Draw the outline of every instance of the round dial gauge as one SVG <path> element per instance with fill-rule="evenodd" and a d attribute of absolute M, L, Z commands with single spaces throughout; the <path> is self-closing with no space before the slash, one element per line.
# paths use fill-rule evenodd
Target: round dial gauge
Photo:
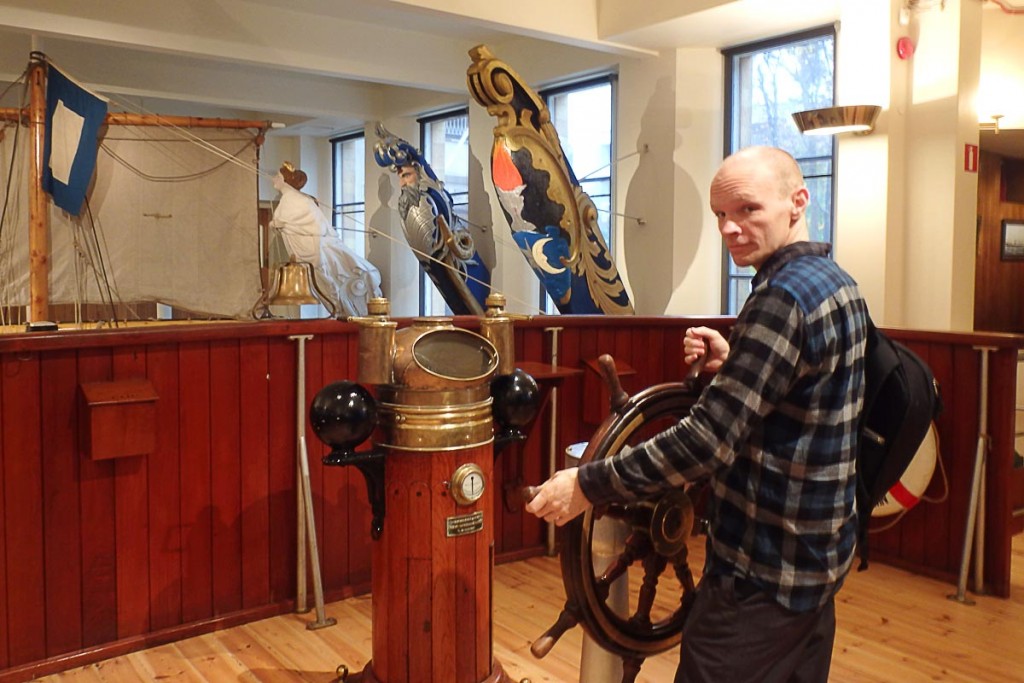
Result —
<path fill-rule="evenodd" d="M 469 505 L 480 499 L 485 489 L 485 481 L 483 472 L 478 465 L 471 463 L 466 463 L 457 468 L 452 476 L 451 483 L 451 492 L 455 502 L 461 505 Z"/>

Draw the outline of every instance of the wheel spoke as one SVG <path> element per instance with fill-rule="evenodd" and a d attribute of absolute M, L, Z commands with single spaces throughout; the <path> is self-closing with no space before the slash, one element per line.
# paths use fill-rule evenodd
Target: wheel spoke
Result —
<path fill-rule="evenodd" d="M 657 554 L 650 554 L 643 559 L 644 577 L 640 588 L 637 609 L 629 622 L 642 628 L 650 628 L 652 624 L 651 613 L 656 595 L 659 579 L 667 564 L 667 559 Z"/>
<path fill-rule="evenodd" d="M 558 636 L 576 620 L 599 646 L 624 658 L 623 683 L 634 682 L 645 657 L 670 649 L 680 642 L 684 617 L 694 592 L 694 580 L 687 561 L 686 543 L 694 523 L 692 492 L 673 489 L 656 498 L 629 504 L 615 504 L 596 507 L 562 528 L 561 561 L 568 608 L 555 626 L 546 633 L 540 648 L 545 654 Z M 694 383 L 673 383 L 654 386 L 631 397 L 618 397 L 612 412 L 587 443 L 582 462 L 602 460 L 645 438 L 663 425 L 685 416 L 698 396 Z M 629 574 L 638 563 L 643 574 L 639 586 L 635 586 L 635 609 L 629 606 Z M 681 592 L 679 608 L 665 594 L 676 589 L 676 579 Z M 659 587 L 664 594 L 658 599 Z M 669 563 L 673 570 L 666 574 Z"/>

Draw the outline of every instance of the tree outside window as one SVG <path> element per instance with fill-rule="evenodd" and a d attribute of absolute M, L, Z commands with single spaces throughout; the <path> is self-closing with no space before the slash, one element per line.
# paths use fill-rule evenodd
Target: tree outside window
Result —
<path fill-rule="evenodd" d="M 810 240 L 832 242 L 834 218 L 833 208 L 835 147 L 833 136 L 802 136 L 791 117 L 794 112 L 831 106 L 834 102 L 834 61 L 835 29 L 830 27 L 724 50 L 726 62 L 726 155 L 747 146 L 764 145 L 779 147 L 792 154 L 802 169 L 812 200 L 807 215 Z M 723 311 L 728 314 L 736 314 L 748 296 L 754 271 L 751 267 L 737 268 L 723 247 L 723 257 L 726 263 L 723 293 Z"/>
<path fill-rule="evenodd" d="M 468 222 L 468 180 L 469 173 L 468 110 L 464 109 L 419 120 L 423 155 L 452 197 L 454 213 Z M 452 314 L 443 297 L 425 272 L 420 272 L 420 314 L 426 316 L 442 316 Z"/>
<path fill-rule="evenodd" d="M 365 201 L 365 137 L 363 132 L 332 139 L 333 193 L 333 217 L 332 224 L 345 245 L 361 257 L 366 255 Z"/>
<path fill-rule="evenodd" d="M 539 92 L 546 104 L 567 160 L 576 175 L 581 187 L 592 199 L 598 212 L 598 224 L 606 244 L 612 249 L 611 215 L 612 159 L 613 80 L 611 75 L 599 78 Z M 540 306 L 544 312 L 554 314 L 558 311 L 550 297 L 541 289 Z"/>

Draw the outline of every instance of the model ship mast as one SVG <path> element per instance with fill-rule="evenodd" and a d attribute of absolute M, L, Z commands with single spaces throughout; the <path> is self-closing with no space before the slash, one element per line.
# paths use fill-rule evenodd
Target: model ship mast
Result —
<path fill-rule="evenodd" d="M 45 321 L 49 315 L 50 294 L 49 286 L 51 255 L 49 210 L 51 201 L 43 186 L 44 150 L 47 132 L 46 125 L 46 93 L 48 58 L 42 52 L 32 52 L 27 73 L 29 102 L 25 108 L 0 108 L 0 120 L 15 121 L 28 126 L 31 144 L 29 190 L 29 294 L 28 321 Z M 257 144 L 261 143 L 263 133 L 272 126 L 270 121 L 262 121 L 123 113 L 107 113 L 103 125 L 156 126 L 195 128 L 256 129 L 260 131 Z"/>

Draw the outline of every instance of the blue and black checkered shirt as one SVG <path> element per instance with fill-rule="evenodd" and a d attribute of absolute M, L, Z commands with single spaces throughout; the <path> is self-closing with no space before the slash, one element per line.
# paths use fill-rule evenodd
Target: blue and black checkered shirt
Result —
<path fill-rule="evenodd" d="M 829 258 L 829 244 L 801 242 L 782 248 L 768 259 L 753 279 L 752 290 L 730 337 L 730 355 L 687 417 L 651 439 L 617 455 L 583 466 L 578 476 L 582 490 L 591 503 L 629 502 L 706 477 L 710 477 L 710 524 L 706 573 L 738 575 L 758 584 L 791 611 L 810 611 L 825 603 L 841 584 L 852 563 L 856 540 L 855 491 L 855 456 L 858 421 L 862 405 L 867 309 L 854 280 Z"/>

